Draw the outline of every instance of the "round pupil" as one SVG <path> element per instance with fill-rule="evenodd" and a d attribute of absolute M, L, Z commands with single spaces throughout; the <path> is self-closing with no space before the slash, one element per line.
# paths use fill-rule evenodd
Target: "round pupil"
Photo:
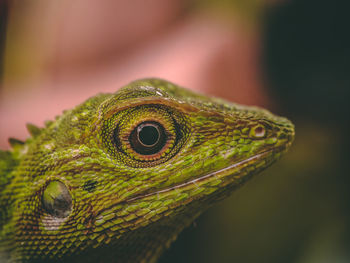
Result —
<path fill-rule="evenodd" d="M 160 123 L 154 122 L 145 122 L 138 125 L 131 133 L 129 139 L 131 146 L 137 153 L 145 155 L 152 155 L 160 152 L 165 145 L 167 140 L 167 138 L 164 127 Z"/>
<path fill-rule="evenodd" d="M 153 124 L 142 124 L 144 125 L 140 125 L 137 130 L 140 143 L 144 145 L 149 147 L 154 145 L 159 141 L 160 135 L 159 129 Z"/>

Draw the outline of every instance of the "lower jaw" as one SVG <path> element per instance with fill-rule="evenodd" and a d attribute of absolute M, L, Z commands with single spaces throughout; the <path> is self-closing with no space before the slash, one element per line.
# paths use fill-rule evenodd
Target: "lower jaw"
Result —
<path fill-rule="evenodd" d="M 207 185 L 213 184 L 217 186 L 216 188 L 225 188 L 226 185 L 235 184 L 240 185 L 246 181 L 254 175 L 260 172 L 272 164 L 276 160 L 278 159 L 278 154 L 282 153 L 285 149 L 279 148 L 265 151 L 257 154 L 244 160 L 235 163 L 231 165 L 197 178 L 160 190 L 142 195 L 138 195 L 134 197 L 127 200 L 126 202 L 132 202 L 137 200 L 146 198 L 151 197 L 155 195 L 162 195 L 174 191 L 183 192 L 181 191 L 191 187 L 196 188 L 204 187 Z"/>

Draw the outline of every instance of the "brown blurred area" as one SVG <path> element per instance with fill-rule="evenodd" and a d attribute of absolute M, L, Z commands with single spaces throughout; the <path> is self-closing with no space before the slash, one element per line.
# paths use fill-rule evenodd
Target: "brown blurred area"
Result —
<path fill-rule="evenodd" d="M 296 124 L 296 140 L 290 152 L 279 162 L 224 201 L 212 208 L 182 233 L 170 249 L 161 258 L 160 263 L 179 262 L 238 262 L 251 263 L 260 262 L 309 263 L 350 262 L 350 181 L 348 165 L 350 154 L 349 132 L 350 66 L 349 3 L 344 0 L 329 1 L 323 0 L 151 0 L 147 1 L 105 0 L 48 1 L 38 0 L 0 1 L 0 71 L 1 75 L 0 98 L 0 149 L 9 149 L 7 137 L 25 139 L 28 135 L 24 125 L 29 122 L 42 127 L 44 121 L 52 119 L 63 111 L 100 92 L 113 92 L 134 79 L 148 77 L 164 78 L 191 89 L 245 104 L 260 105 L 289 118 Z"/>
<path fill-rule="evenodd" d="M 233 18 L 227 14 L 223 15 L 217 10 L 202 7 L 195 2 L 162 0 L 138 1 L 115 0 L 54 1 L 36 0 L 34 1 L 10 1 L 4 65 L 5 69 L 0 96 L 0 147 L 8 147 L 6 138 L 10 136 L 24 139 L 27 135 L 24 127 L 26 122 L 31 122 L 40 126 L 44 120 L 51 119 L 64 109 L 72 107 L 99 92 L 114 92 L 120 87 L 137 78 L 152 77 L 164 78 L 192 89 L 219 96 L 242 103 L 264 105 L 268 103 L 262 88 L 259 70 L 260 37 L 258 28 L 252 19 Z M 248 8 L 255 10 L 259 7 L 258 3 Z"/>

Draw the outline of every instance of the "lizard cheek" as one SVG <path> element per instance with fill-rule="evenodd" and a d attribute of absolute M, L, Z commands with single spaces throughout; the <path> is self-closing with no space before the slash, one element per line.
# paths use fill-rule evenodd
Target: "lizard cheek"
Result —
<path fill-rule="evenodd" d="M 61 218 L 65 218 L 70 214 L 72 207 L 72 198 L 70 193 L 68 189 L 65 184 L 59 181 L 50 181 L 44 191 L 42 197 L 42 204 L 45 211 L 50 215 L 54 217 Z"/>

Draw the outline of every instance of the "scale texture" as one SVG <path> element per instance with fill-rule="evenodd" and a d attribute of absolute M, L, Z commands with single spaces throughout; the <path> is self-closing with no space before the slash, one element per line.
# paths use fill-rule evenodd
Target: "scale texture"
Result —
<path fill-rule="evenodd" d="M 12 151 L 0 151 L 0 262 L 16 263 L 31 262 L 97 262 L 101 263 L 132 262 L 156 262 L 160 255 L 176 238 L 179 233 L 212 204 L 226 197 L 250 178 L 276 161 L 291 145 L 294 135 L 294 126 L 285 118 L 276 116 L 261 108 L 244 106 L 195 93 L 163 80 L 155 79 L 146 79 L 133 82 L 113 94 L 100 94 L 89 99 L 72 110 L 68 110 L 54 120 L 46 122 L 43 128 L 27 124 L 31 137 L 24 142 L 11 138 Z"/>

